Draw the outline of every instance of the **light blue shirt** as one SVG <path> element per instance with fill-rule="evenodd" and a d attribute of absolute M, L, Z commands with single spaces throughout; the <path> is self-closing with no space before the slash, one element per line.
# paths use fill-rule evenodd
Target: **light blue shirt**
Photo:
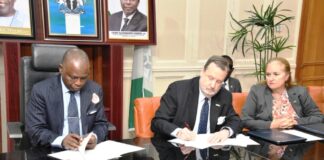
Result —
<path fill-rule="evenodd" d="M 67 132 L 69 131 L 68 120 L 68 105 L 70 101 L 70 95 L 69 90 L 65 85 L 61 77 L 62 95 L 63 95 L 64 113 L 63 131 L 61 136 L 59 136 L 50 144 L 54 147 L 62 147 L 62 142 L 65 137 L 66 136 L 70 133 Z M 82 130 L 81 118 L 80 101 L 80 91 L 76 91 L 74 95 L 76 99 L 78 109 L 79 117 L 80 134 L 83 135 Z"/>

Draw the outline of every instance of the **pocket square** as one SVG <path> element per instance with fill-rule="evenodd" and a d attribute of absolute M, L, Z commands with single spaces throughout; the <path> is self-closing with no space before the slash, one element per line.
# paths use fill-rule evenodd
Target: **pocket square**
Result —
<path fill-rule="evenodd" d="M 89 115 L 93 114 L 97 112 L 97 110 L 92 110 L 88 112 L 88 116 Z"/>
<path fill-rule="evenodd" d="M 93 93 L 92 98 L 92 103 L 97 104 L 100 100 L 97 94 L 95 93 Z"/>
<path fill-rule="evenodd" d="M 225 116 L 221 116 L 218 118 L 217 125 L 222 125 L 225 121 L 226 116 L 225 118 Z"/>
<path fill-rule="evenodd" d="M 215 106 L 220 107 L 221 105 L 216 103 Z"/>

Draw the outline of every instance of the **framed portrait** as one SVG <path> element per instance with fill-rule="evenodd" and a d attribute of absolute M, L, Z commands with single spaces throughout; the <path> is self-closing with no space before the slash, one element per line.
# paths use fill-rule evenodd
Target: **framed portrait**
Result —
<path fill-rule="evenodd" d="M 108 31 L 107 35 L 108 39 L 108 43 L 116 43 L 139 44 L 155 44 L 155 21 L 154 0 L 109 0 L 107 4 L 108 12 Z"/>
<path fill-rule="evenodd" d="M 34 37 L 33 10 L 32 0 L 2 0 L 0 6 L 0 38 L 32 38 Z"/>
<path fill-rule="evenodd" d="M 57 40 L 62 41 L 67 40 L 69 41 L 73 40 L 78 41 L 101 41 L 101 19 L 99 15 L 101 11 L 100 6 L 101 0 L 44 0 L 44 8 L 45 36 L 45 40 Z"/>

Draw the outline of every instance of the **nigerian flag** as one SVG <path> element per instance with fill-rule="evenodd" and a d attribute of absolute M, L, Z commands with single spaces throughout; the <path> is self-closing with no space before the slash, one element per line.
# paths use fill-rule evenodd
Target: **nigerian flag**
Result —
<path fill-rule="evenodd" d="M 133 129 L 134 127 L 134 100 L 139 97 L 151 97 L 153 96 L 152 89 L 152 75 L 151 54 L 151 48 L 148 46 L 135 46 L 134 48 L 134 52 L 132 70 L 131 92 L 130 96 L 129 115 L 129 129 Z"/>

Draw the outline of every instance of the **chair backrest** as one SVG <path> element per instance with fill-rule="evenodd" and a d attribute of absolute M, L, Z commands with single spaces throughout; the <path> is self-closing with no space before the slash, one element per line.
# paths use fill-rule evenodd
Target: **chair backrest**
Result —
<path fill-rule="evenodd" d="M 324 113 L 324 86 L 307 86 L 307 89 L 310 95 L 319 108 L 322 113 Z"/>
<path fill-rule="evenodd" d="M 239 116 L 241 116 L 242 109 L 245 103 L 248 93 L 247 92 L 243 92 L 241 93 L 232 93 L 232 104 L 234 108 L 234 109 Z"/>
<path fill-rule="evenodd" d="M 32 56 L 26 56 L 21 58 L 20 67 L 20 78 L 19 76 L 20 82 L 20 120 L 24 125 L 25 119 L 25 108 L 29 99 L 30 93 L 32 88 L 34 84 L 40 81 L 50 77 L 58 74 L 58 67 L 62 59 L 64 54 L 68 49 L 72 48 L 76 48 L 76 46 L 70 45 L 62 45 L 40 44 L 32 44 Z"/>
<path fill-rule="evenodd" d="M 135 107 L 134 107 L 135 133 L 136 137 L 146 138 L 150 138 L 153 137 L 154 133 L 151 130 L 151 121 L 153 118 L 157 109 L 159 108 L 160 104 L 160 97 L 152 97 L 148 98 L 138 98 L 134 100 Z"/>

